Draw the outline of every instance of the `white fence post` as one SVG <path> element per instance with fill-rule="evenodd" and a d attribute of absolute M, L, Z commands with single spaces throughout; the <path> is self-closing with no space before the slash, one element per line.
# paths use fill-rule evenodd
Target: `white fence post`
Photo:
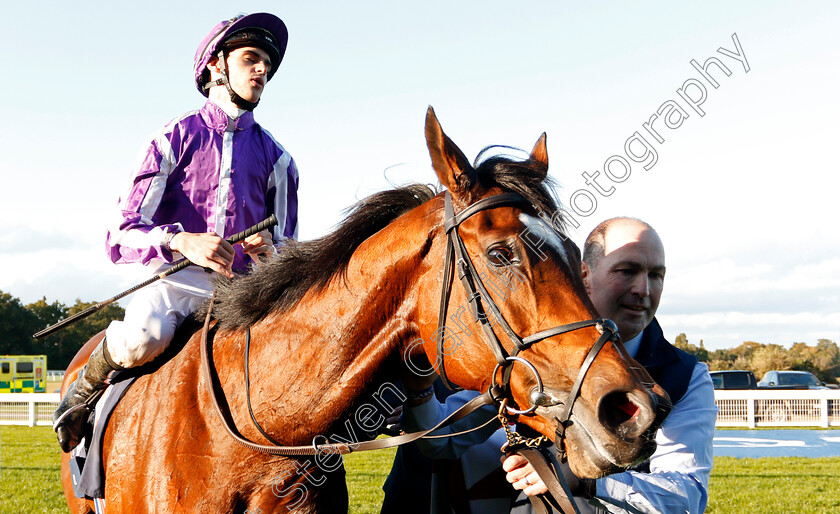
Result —
<path fill-rule="evenodd" d="M 756 413 L 755 404 L 756 402 L 754 397 L 748 397 L 747 400 L 747 413 L 748 427 L 753 430 L 756 426 Z"/>
<path fill-rule="evenodd" d="M 821 423 L 823 427 L 827 428 L 829 427 L 828 396 L 823 396 L 820 400 L 820 411 Z"/>

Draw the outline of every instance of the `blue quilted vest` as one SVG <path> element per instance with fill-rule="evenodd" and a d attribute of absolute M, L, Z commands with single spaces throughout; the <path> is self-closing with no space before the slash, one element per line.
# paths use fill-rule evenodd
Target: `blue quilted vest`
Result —
<path fill-rule="evenodd" d="M 696 357 L 675 347 L 664 338 L 663 333 L 658 321 L 654 318 L 644 331 L 640 345 L 635 359 L 642 364 L 654 380 L 667 391 L 673 404 L 677 403 L 684 395 L 688 387 L 694 368 L 698 361 Z"/>

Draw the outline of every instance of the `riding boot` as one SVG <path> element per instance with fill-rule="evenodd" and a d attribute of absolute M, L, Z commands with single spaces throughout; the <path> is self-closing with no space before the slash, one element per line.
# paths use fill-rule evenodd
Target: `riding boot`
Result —
<path fill-rule="evenodd" d="M 77 378 L 69 387 L 53 416 L 53 427 L 57 434 L 58 442 L 65 454 L 78 445 L 84 434 L 85 424 L 94 406 L 108 384 L 106 380 L 112 371 L 126 369 L 113 362 L 108 353 L 105 338 L 94 350 L 87 363 L 79 373 Z"/>

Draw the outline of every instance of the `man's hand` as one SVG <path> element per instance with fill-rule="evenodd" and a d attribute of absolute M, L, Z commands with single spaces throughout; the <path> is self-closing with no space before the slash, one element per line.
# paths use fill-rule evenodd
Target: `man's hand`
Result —
<path fill-rule="evenodd" d="M 403 410 L 403 405 L 395 405 L 390 415 L 386 418 L 385 425 L 382 431 L 384 433 L 391 436 L 400 435 L 402 430 L 401 423 L 401 417 Z"/>
<path fill-rule="evenodd" d="M 232 265 L 235 252 L 234 247 L 223 238 L 213 233 L 197 233 L 179 232 L 173 236 L 169 243 L 169 248 L 181 254 L 194 264 L 207 268 L 224 275 L 229 278 L 233 278 Z"/>
<path fill-rule="evenodd" d="M 506 478 L 515 489 L 524 491 L 526 495 L 531 496 L 547 492 L 548 490 L 545 484 L 528 461 L 523 456 L 516 454 L 502 456 L 502 467 L 507 472 Z M 559 465 L 558 472 L 561 472 L 573 495 L 583 496 L 589 498 L 595 496 L 595 481 L 590 479 L 581 479 L 572 473 L 567 463 Z"/>
<path fill-rule="evenodd" d="M 524 491 L 526 495 L 531 496 L 547 492 L 547 487 L 531 465 L 525 458 L 518 454 L 502 455 L 502 467 L 506 473 L 506 479 L 515 489 Z"/>
<path fill-rule="evenodd" d="M 258 257 L 269 255 L 276 253 L 276 249 L 273 245 L 273 240 L 271 232 L 267 230 L 264 230 L 245 239 L 241 244 L 244 252 L 250 256 L 255 262 L 259 262 Z"/>

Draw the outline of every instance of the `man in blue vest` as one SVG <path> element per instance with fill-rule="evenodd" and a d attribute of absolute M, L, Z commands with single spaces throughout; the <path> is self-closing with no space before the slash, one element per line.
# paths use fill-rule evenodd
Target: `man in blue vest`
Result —
<path fill-rule="evenodd" d="M 712 442 L 717 411 L 708 367 L 692 356 L 674 347 L 664 339 L 661 328 L 654 317 L 662 294 L 665 272 L 664 248 L 658 235 L 647 223 L 631 218 L 612 218 L 597 226 L 586 240 L 581 268 L 584 283 L 599 315 L 614 320 L 627 350 L 669 394 L 675 406 L 657 433 L 657 449 L 651 459 L 633 470 L 596 480 L 579 480 L 566 469 L 563 473 L 570 481 L 582 512 L 703 512 L 708 499 L 708 481 L 713 462 Z M 502 455 L 494 434 L 486 441 L 431 440 L 417 445 L 428 456 L 460 459 L 465 499 L 455 511 L 528 513 L 532 509 L 525 496 L 546 492 L 546 487 L 523 458 L 516 455 L 504 458 L 501 470 L 488 468 L 486 459 L 475 456 Z M 463 391 L 449 397 L 444 404 L 419 400 L 407 402 L 403 426 L 407 431 L 430 427 L 476 393 Z M 499 470 L 513 487 L 522 492 L 512 505 L 502 497 L 491 502 L 472 491 L 488 483 Z M 412 466 L 394 466 L 387 489 L 397 491 L 401 482 L 421 480 L 418 476 L 399 476 Z M 395 500 L 386 494 L 385 512 L 389 512 L 388 503 Z M 414 505 L 421 499 L 415 496 Z"/>
<path fill-rule="evenodd" d="M 717 412 L 712 384 L 707 365 L 667 342 L 655 317 L 662 293 L 665 274 L 664 247 L 657 233 L 647 223 L 631 218 L 614 218 L 603 222 L 593 230 L 585 242 L 582 266 L 582 276 L 589 295 L 599 314 L 616 322 L 628 353 L 644 366 L 654 380 L 668 392 L 674 407 L 657 433 L 657 450 L 650 459 L 637 469 L 613 475 L 594 481 L 579 481 L 578 490 L 589 490 L 601 504 L 600 508 L 612 512 L 704 512 L 708 498 L 708 483 L 713 462 L 712 443 Z M 508 481 L 516 488 L 530 495 L 545 492 L 545 486 L 521 456 L 511 456 L 503 462 Z M 528 508 L 515 507 L 514 512 L 527 512 Z"/>

